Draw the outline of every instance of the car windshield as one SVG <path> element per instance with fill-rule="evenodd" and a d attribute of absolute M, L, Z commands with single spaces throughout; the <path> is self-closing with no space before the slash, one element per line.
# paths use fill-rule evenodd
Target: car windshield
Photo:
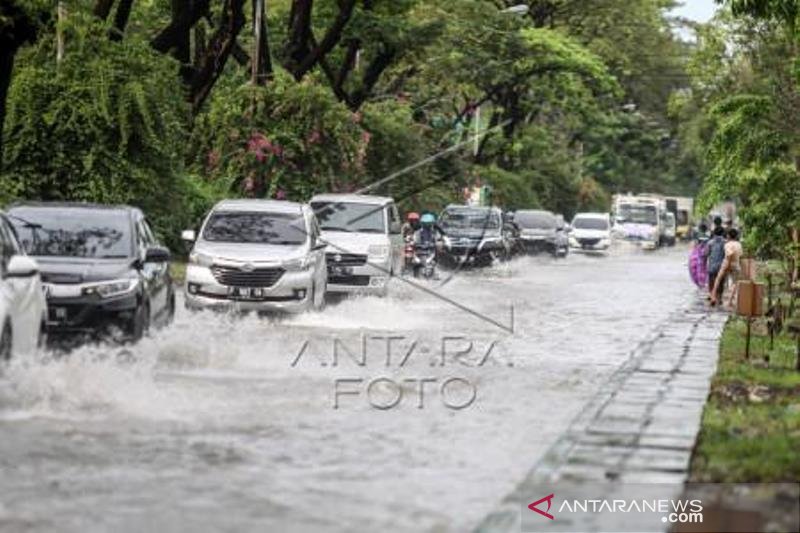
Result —
<path fill-rule="evenodd" d="M 655 225 L 657 222 L 657 210 L 655 206 L 651 205 L 622 205 L 617 214 L 617 221 L 624 223 L 628 222 L 635 223 L 648 224 Z"/>
<path fill-rule="evenodd" d="M 473 210 L 464 209 L 445 211 L 441 217 L 441 225 L 446 228 L 467 229 L 488 229 L 495 230 L 500 228 L 500 218 L 497 213 L 486 210 L 473 209 Z"/>
<path fill-rule="evenodd" d="M 98 209 L 63 207 L 20 207 L 10 210 L 9 217 L 19 237 L 20 242 L 27 254 L 34 256 L 49 256 L 105 259 L 128 258 L 133 255 L 131 218 L 128 212 L 121 209 Z"/>
<path fill-rule="evenodd" d="M 385 208 L 381 205 L 363 203 L 343 202 L 313 202 L 311 205 L 316 215 L 322 230 L 370 233 L 386 233 L 386 226 L 384 214 Z"/>
<path fill-rule="evenodd" d="M 219 211 L 212 214 L 205 225 L 202 236 L 204 240 L 215 242 L 263 244 L 286 245 L 300 245 L 305 242 L 307 233 L 303 217 L 297 214 L 287 213 L 243 212 L 231 212 Z"/>
<path fill-rule="evenodd" d="M 577 217 L 573 222 L 573 227 L 576 229 L 601 230 L 608 230 L 608 224 L 607 220 L 603 218 L 589 217 Z"/>
<path fill-rule="evenodd" d="M 515 223 L 522 228 L 527 229 L 543 229 L 548 230 L 555 229 L 557 225 L 555 216 L 544 212 L 516 212 L 514 219 Z"/>

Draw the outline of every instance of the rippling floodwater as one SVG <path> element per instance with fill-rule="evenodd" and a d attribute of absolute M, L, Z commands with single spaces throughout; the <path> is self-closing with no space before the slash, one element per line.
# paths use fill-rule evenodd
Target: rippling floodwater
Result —
<path fill-rule="evenodd" d="M 102 346 L 84 348 L 63 359 L 16 360 L 0 375 L 0 531 L 95 531 L 196 530 L 466 532 L 509 492 L 553 442 L 599 386 L 629 353 L 693 293 L 686 271 L 685 248 L 648 254 L 621 250 L 605 258 L 572 254 L 568 259 L 524 258 L 487 270 L 459 273 L 441 289 L 443 295 L 502 324 L 509 324 L 512 305 L 516 326 L 513 334 L 426 293 L 400 283 L 386 299 L 367 297 L 348 299 L 328 306 L 324 311 L 280 319 L 180 313 L 175 324 L 126 351 Z"/>

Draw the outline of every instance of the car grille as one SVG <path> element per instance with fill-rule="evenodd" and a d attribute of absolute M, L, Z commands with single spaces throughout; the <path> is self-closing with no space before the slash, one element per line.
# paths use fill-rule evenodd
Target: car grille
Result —
<path fill-rule="evenodd" d="M 278 281 L 285 271 L 281 268 L 276 267 L 256 268 L 249 270 L 227 266 L 215 265 L 211 267 L 211 271 L 217 282 L 223 285 L 238 287 L 252 287 L 256 288 L 271 287 Z"/>
<path fill-rule="evenodd" d="M 600 239 L 578 239 L 578 240 L 581 245 L 590 246 L 594 246 L 600 243 Z"/>
<path fill-rule="evenodd" d="M 367 264 L 367 256 L 362 254 L 344 253 L 326 253 L 326 259 L 329 264 L 340 266 L 359 266 Z"/>
<path fill-rule="evenodd" d="M 366 275 L 338 275 L 334 276 L 328 276 L 328 283 L 331 284 L 355 286 L 368 286 L 370 282 L 370 276 Z"/>

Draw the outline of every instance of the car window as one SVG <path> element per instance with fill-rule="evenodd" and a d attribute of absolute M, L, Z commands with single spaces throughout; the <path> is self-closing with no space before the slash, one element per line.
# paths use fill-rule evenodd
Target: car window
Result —
<path fill-rule="evenodd" d="M 373 233 L 386 233 L 386 219 L 383 206 L 373 204 L 346 202 L 313 202 L 312 206 L 323 231 L 339 231 Z"/>
<path fill-rule="evenodd" d="M 96 209 L 61 207 L 35 207 L 21 206 L 9 211 L 12 222 L 20 238 L 20 243 L 28 254 L 35 256 L 55 256 L 106 259 L 131 257 L 135 237 L 132 233 L 132 226 L 129 212 L 122 209 Z"/>
<path fill-rule="evenodd" d="M 391 224 L 395 226 L 399 230 L 395 233 L 398 233 L 401 226 L 401 221 L 397 207 L 394 203 L 390 205 L 389 213 Z"/>
<path fill-rule="evenodd" d="M 264 244 L 289 245 L 300 245 L 306 242 L 307 232 L 304 218 L 302 214 L 256 212 L 219 211 L 211 214 L 203 230 L 202 238 L 207 241 L 216 242 Z"/>
<path fill-rule="evenodd" d="M 573 222 L 573 227 L 576 229 L 601 230 L 608 230 L 608 223 L 606 219 L 589 217 L 577 217 Z"/>

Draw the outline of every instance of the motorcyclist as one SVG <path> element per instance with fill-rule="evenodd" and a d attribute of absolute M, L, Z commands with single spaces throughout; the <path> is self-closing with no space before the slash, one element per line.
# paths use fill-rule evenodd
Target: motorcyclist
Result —
<path fill-rule="evenodd" d="M 406 221 L 403 225 L 401 231 L 403 238 L 407 240 L 414 237 L 415 232 L 420 228 L 420 217 L 419 213 L 415 212 L 409 212 L 406 217 Z"/>
<path fill-rule="evenodd" d="M 436 217 L 431 213 L 426 213 L 421 216 L 419 229 L 415 232 L 414 237 L 415 260 L 414 271 L 415 278 L 419 275 L 420 269 L 424 269 L 426 276 L 436 278 L 435 267 L 435 262 L 437 243 L 437 236 Z"/>

